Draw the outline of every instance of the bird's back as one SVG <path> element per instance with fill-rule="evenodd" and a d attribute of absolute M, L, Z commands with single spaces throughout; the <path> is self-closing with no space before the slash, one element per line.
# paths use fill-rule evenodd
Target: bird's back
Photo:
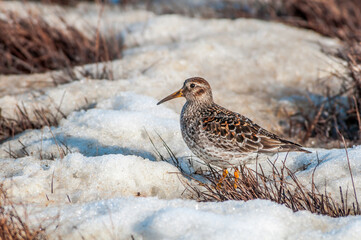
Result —
<path fill-rule="evenodd" d="M 229 161 L 230 165 L 237 165 L 241 162 L 262 153 L 272 153 L 294 151 L 309 152 L 301 147 L 302 146 L 287 140 L 283 139 L 272 133 L 262 128 L 244 116 L 226 109 L 214 103 L 207 106 L 196 106 L 196 104 L 186 103 L 182 109 L 181 122 L 182 135 L 186 143 L 195 155 L 207 162 L 213 162 L 220 163 Z"/>

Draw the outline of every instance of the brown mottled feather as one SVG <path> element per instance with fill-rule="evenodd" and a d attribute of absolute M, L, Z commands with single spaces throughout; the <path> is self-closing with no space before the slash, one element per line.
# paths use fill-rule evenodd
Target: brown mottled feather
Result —
<path fill-rule="evenodd" d="M 213 104 L 213 105 L 203 110 L 201 122 L 202 123 L 202 127 L 209 139 L 215 138 L 213 136 L 223 137 L 232 142 L 232 146 L 241 148 L 251 152 L 255 151 L 260 152 L 266 152 L 295 151 L 310 152 L 304 149 L 303 150 L 301 145 L 285 140 L 270 132 L 262 128 L 258 125 L 254 123 L 249 119 L 237 113 L 232 112 L 220 106 Z M 218 147 L 220 147 L 221 141 L 213 143 Z"/>

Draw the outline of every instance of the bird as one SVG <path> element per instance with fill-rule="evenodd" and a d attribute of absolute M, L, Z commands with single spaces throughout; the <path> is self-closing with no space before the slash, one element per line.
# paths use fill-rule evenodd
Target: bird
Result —
<path fill-rule="evenodd" d="M 226 169 L 232 167 L 236 167 L 252 160 L 261 155 L 269 156 L 281 152 L 287 152 L 294 151 L 299 152 L 312 153 L 298 144 L 282 138 L 261 127 L 245 116 L 227 109 L 215 103 L 213 100 L 212 90 L 210 84 L 204 79 L 200 77 L 193 77 L 185 80 L 182 88 L 159 101 L 157 105 L 164 103 L 175 98 L 185 97 L 186 101 L 182 109 L 180 117 L 180 123 L 182 136 L 187 146 L 195 155 L 206 163 Z"/>

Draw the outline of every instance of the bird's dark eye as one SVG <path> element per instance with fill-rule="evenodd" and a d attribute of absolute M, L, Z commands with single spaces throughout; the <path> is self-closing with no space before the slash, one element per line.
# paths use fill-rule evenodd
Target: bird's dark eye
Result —
<path fill-rule="evenodd" d="M 191 86 L 189 87 L 194 88 L 195 86 L 195 84 L 193 83 L 189 85 Z"/>

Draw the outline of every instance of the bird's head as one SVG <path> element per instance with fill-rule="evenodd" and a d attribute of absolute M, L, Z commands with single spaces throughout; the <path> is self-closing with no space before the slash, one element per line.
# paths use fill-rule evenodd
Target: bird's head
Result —
<path fill-rule="evenodd" d="M 186 79 L 181 89 L 166 97 L 157 103 L 157 105 L 178 97 L 185 97 L 188 102 L 195 102 L 201 104 L 209 104 L 213 103 L 212 91 L 210 86 L 208 82 L 204 79 L 199 77 L 195 77 L 187 79 Z"/>

